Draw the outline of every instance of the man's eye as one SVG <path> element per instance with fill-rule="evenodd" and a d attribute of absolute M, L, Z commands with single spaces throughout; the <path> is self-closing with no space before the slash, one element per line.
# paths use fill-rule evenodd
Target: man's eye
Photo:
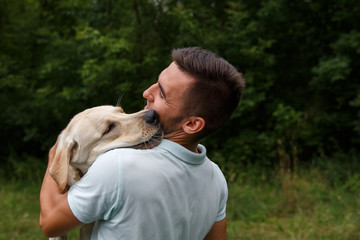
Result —
<path fill-rule="evenodd" d="M 108 124 L 108 126 L 103 134 L 103 135 L 107 134 L 113 129 L 115 129 L 113 128 L 117 125 L 113 122 L 112 122 Z"/>
<path fill-rule="evenodd" d="M 161 91 L 160 94 L 159 94 L 161 99 L 164 99 L 164 97 Z"/>

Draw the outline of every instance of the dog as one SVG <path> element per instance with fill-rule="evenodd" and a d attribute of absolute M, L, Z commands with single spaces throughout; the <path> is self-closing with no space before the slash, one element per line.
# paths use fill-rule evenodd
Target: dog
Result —
<path fill-rule="evenodd" d="M 111 149 L 129 147 L 140 149 L 147 149 L 156 146 L 161 142 L 163 135 L 160 124 L 159 115 L 153 110 L 144 110 L 131 114 L 126 114 L 121 107 L 107 106 L 98 106 L 86 110 L 74 116 L 66 127 L 59 136 L 58 143 L 53 161 L 50 166 L 49 170 L 50 174 L 58 185 L 60 191 L 64 192 L 82 177 L 99 155 Z M 80 240 L 90 239 L 91 233 L 93 228 L 93 224 L 86 224 L 81 227 L 80 236 Z M 52 240 L 58 240 L 67 239 L 65 235 L 60 237 L 50 238 Z"/>

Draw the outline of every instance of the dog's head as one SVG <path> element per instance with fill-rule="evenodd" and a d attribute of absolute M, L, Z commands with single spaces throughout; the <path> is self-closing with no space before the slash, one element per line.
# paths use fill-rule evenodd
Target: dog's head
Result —
<path fill-rule="evenodd" d="M 62 193 L 66 188 L 67 184 L 71 185 L 81 177 L 81 174 L 85 174 L 91 165 L 100 154 L 112 149 L 125 147 L 144 148 L 150 148 L 159 144 L 163 134 L 160 127 L 160 122 L 157 113 L 153 110 L 143 110 L 139 112 L 131 114 L 126 114 L 121 107 L 105 106 L 101 106 L 88 109 L 74 116 L 59 138 L 58 144 L 54 158 L 49 170 L 51 175 L 58 184 L 59 188 Z"/>

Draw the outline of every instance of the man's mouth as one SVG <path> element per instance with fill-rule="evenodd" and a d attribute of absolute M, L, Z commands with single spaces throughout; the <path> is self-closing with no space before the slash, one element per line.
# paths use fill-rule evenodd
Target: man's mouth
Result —
<path fill-rule="evenodd" d="M 150 109 L 148 104 L 148 102 L 146 106 L 145 104 L 144 110 L 146 110 Z"/>

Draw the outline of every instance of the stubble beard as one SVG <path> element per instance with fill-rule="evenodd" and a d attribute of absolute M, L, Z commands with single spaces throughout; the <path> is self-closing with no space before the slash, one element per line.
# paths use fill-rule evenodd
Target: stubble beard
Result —
<path fill-rule="evenodd" d="M 168 120 L 167 123 L 162 125 L 163 127 L 163 129 L 164 135 L 168 135 L 181 130 L 181 126 L 180 124 L 183 119 L 184 119 L 183 116 L 177 116 L 179 117 L 174 117 Z"/>

